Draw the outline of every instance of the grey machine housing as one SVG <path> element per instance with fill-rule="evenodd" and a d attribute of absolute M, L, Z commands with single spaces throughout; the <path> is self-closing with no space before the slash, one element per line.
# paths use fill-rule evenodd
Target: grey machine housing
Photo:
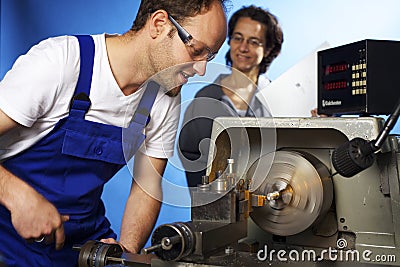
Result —
<path fill-rule="evenodd" d="M 262 162 L 264 155 L 284 151 L 292 151 L 304 153 L 319 161 L 330 173 L 329 178 L 333 186 L 323 190 L 324 198 L 331 198 L 328 209 L 320 209 L 318 218 L 305 230 L 295 234 L 285 234 L 285 222 L 279 230 L 279 224 L 275 224 L 276 229 L 271 233 L 263 222 L 264 218 L 252 216 L 247 221 L 247 240 L 256 240 L 261 250 L 266 244 L 270 251 L 283 249 L 287 251 L 294 249 L 300 252 L 309 249 L 317 253 L 330 249 L 337 250 L 335 258 L 317 262 L 307 262 L 311 267 L 328 262 L 337 266 L 343 263 L 348 266 L 379 264 L 400 265 L 400 243 L 400 205 L 398 159 L 398 138 L 390 135 L 377 155 L 377 159 L 371 167 L 350 178 L 343 177 L 336 173 L 330 158 L 334 149 L 346 142 L 357 137 L 373 141 L 378 135 L 384 123 L 383 119 L 371 117 L 325 118 L 243 118 L 221 117 L 216 119 L 213 125 L 207 174 L 211 180 L 215 179 L 214 174 L 227 168 L 227 158 L 233 158 L 235 162 L 235 174 L 239 179 L 250 180 L 249 171 L 256 162 L 265 169 L 275 162 Z M 349 251 L 354 254 L 351 259 L 343 257 L 343 251 Z M 282 265 L 289 264 L 285 261 L 275 261 L 275 264 Z M 298 263 L 303 267 L 305 262 Z M 296 263 L 291 261 L 290 266 Z M 381 256 L 381 262 L 377 257 Z M 257 211 L 258 207 L 252 211 Z"/>

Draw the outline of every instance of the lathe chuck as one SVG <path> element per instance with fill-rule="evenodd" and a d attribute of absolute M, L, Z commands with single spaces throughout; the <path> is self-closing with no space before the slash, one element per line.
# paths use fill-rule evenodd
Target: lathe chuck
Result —
<path fill-rule="evenodd" d="M 329 171 L 325 165 L 315 157 L 308 153 L 296 151 L 277 151 L 262 156 L 254 162 L 247 172 L 246 179 L 250 179 L 250 189 L 253 193 L 267 196 L 268 201 L 266 205 L 254 208 L 251 217 L 256 224 L 264 230 L 273 234 L 284 236 L 294 235 L 303 231 L 309 227 L 322 215 L 324 215 L 331 205 L 333 198 L 333 187 Z"/>

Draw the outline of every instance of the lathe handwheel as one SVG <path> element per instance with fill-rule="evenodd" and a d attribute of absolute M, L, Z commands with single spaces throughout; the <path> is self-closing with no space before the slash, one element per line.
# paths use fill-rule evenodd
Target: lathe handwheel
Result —
<path fill-rule="evenodd" d="M 119 257 L 123 254 L 123 249 L 117 244 L 110 244 L 104 243 L 97 241 L 90 240 L 84 244 L 81 248 L 78 261 L 78 267 L 103 267 L 107 265 L 107 257 Z"/>

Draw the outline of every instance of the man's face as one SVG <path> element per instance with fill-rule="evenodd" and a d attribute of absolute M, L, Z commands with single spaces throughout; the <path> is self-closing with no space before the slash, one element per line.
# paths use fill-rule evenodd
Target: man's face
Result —
<path fill-rule="evenodd" d="M 217 52 L 224 42 L 226 35 L 226 18 L 222 7 L 219 3 L 215 1 L 207 12 L 186 19 L 181 25 L 193 38 L 194 42 L 194 46 L 188 45 L 183 42 L 178 35 L 171 23 L 171 30 L 174 29 L 174 33 L 172 38 L 168 37 L 164 38 L 153 54 L 158 56 L 153 58 L 154 69 L 160 73 L 156 75 L 158 80 L 167 91 L 166 95 L 173 96 L 178 95 L 183 84 L 187 83 L 188 79 L 196 74 L 202 76 L 205 74 L 206 66 L 206 59 L 199 59 L 198 51 L 206 51 Z"/>

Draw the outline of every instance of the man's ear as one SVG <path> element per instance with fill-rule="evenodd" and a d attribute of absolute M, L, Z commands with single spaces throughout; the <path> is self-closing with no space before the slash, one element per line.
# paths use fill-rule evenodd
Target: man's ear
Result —
<path fill-rule="evenodd" d="M 149 23 L 149 30 L 150 34 L 153 39 L 160 35 L 164 32 L 169 32 L 168 15 L 168 13 L 164 10 L 157 10 L 150 16 Z"/>

